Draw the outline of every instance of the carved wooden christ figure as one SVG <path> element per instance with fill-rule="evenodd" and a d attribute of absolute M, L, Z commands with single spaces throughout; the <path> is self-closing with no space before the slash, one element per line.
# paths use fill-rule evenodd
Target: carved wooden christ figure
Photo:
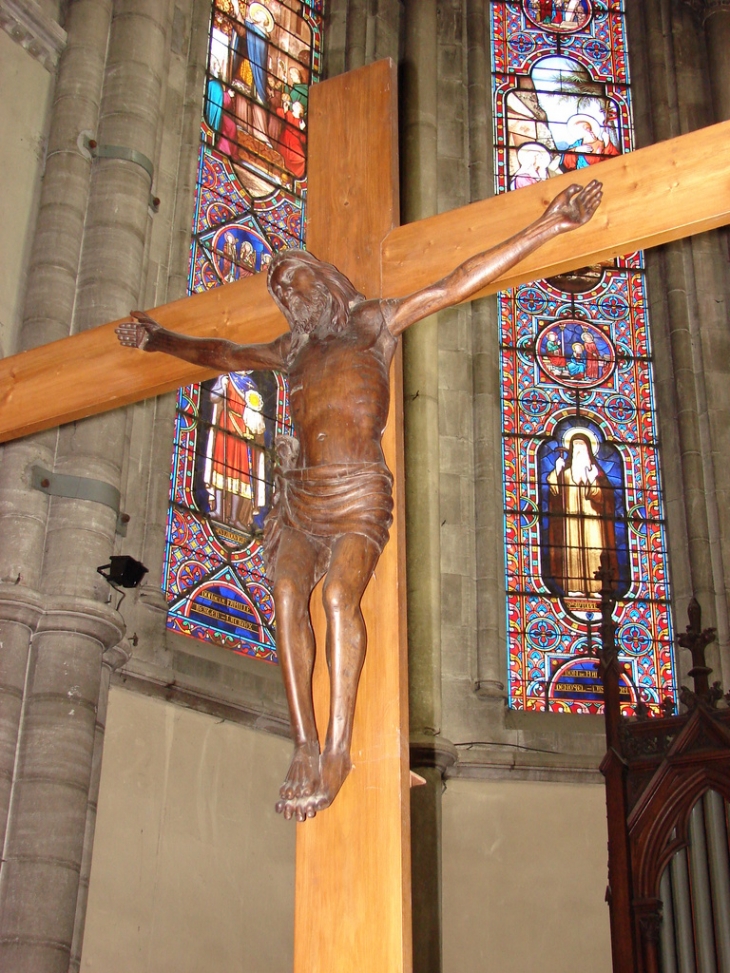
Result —
<path fill-rule="evenodd" d="M 385 464 L 380 443 L 389 408 L 389 369 L 400 334 L 409 326 L 435 312 L 464 301 L 551 238 L 587 223 L 600 203 L 602 185 L 594 180 L 583 188 L 573 185 L 557 196 L 539 219 L 504 243 L 471 258 L 438 282 L 404 298 L 367 300 L 339 270 L 302 251 L 285 251 L 274 256 L 268 272 L 268 289 L 289 323 L 290 332 L 265 345 L 240 346 L 222 339 L 190 338 L 167 331 L 140 311 L 116 330 L 123 345 L 170 354 L 221 371 L 276 369 L 288 374 L 295 439 L 284 439 L 277 444 L 279 460 L 275 496 L 265 529 L 265 550 L 277 615 L 277 646 L 288 699 L 295 749 L 276 810 L 301 821 L 330 806 L 351 768 L 350 750 L 357 689 L 366 649 L 366 632 L 359 604 L 387 539 L 392 519 L 391 475 Z M 331 685 L 329 721 L 321 753 L 312 699 L 312 677 L 315 643 L 308 607 L 312 590 L 322 577 L 327 630 L 326 643 Z"/>

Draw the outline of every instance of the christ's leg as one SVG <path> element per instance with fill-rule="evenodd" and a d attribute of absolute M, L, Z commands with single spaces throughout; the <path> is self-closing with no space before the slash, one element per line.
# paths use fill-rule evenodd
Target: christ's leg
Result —
<path fill-rule="evenodd" d="M 318 811 L 330 806 L 351 768 L 350 750 L 358 683 L 366 651 L 367 635 L 360 607 L 360 601 L 373 572 L 380 553 L 372 542 L 362 535 L 351 534 L 339 538 L 333 545 L 330 564 L 324 584 L 323 599 L 327 621 L 327 659 L 330 672 L 330 714 L 325 747 L 320 760 L 320 781 L 315 798 L 315 806 Z"/>
<path fill-rule="evenodd" d="M 312 675 L 315 652 L 315 642 L 309 612 L 310 595 L 322 572 L 317 569 L 320 551 L 318 542 L 299 531 L 283 527 L 278 553 L 274 598 L 277 615 L 277 648 L 288 701 L 295 750 L 286 778 L 281 788 L 276 810 L 288 819 L 295 815 L 299 821 L 315 814 L 311 797 L 319 788 L 319 762 L 320 750 L 312 698 Z"/>

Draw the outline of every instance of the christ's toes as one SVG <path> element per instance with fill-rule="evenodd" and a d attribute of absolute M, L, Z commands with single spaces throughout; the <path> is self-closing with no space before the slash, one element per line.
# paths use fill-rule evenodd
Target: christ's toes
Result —
<path fill-rule="evenodd" d="M 310 798 L 315 792 L 319 784 L 320 776 L 319 763 L 320 759 L 318 749 L 314 752 L 305 748 L 296 748 L 284 782 L 280 790 L 280 797 L 285 801 L 293 801 Z"/>
<path fill-rule="evenodd" d="M 281 813 L 287 821 L 295 818 L 298 822 L 302 822 L 315 816 L 317 811 L 313 799 L 291 799 L 287 800 L 283 799 L 277 802 L 275 809 L 277 813 Z"/>

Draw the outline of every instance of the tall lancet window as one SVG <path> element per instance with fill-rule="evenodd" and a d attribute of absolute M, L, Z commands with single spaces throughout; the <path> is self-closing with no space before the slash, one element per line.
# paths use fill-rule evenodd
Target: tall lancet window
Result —
<path fill-rule="evenodd" d="M 624 711 L 632 713 L 640 701 L 656 713 L 675 693 L 664 518 L 659 468 L 650 339 L 642 255 L 638 253 L 562 276 L 522 286 L 499 296 L 502 391 L 502 434 L 505 518 L 509 706 L 522 710 L 585 713 L 601 712 L 602 694 L 597 668 L 600 580 L 595 578 L 604 551 L 613 579 L 618 644 L 626 673 L 622 688 Z M 568 172 L 600 174 L 600 162 L 632 150 L 632 119 L 623 0 L 491 0 L 491 14 L 496 186 L 498 192 L 512 191 Z"/>
<path fill-rule="evenodd" d="M 320 74 L 323 0 L 215 0 L 212 5 L 189 282 L 189 293 L 201 292 L 265 270 L 276 250 L 303 246 L 306 189 L 308 92 Z M 273 436 L 290 428 L 285 378 L 273 372 L 239 372 L 180 390 L 178 397 L 163 585 L 168 599 L 168 629 L 252 656 L 275 662 L 274 609 L 270 587 L 264 574 L 261 542 L 263 522 L 271 500 Z"/>

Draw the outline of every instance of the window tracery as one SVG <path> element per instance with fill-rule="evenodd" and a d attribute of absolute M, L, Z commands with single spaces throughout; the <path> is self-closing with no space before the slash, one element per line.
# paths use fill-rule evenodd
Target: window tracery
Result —
<path fill-rule="evenodd" d="M 665 527 L 660 478 L 649 329 L 642 254 L 633 255 L 520 287 L 499 296 L 506 557 L 508 683 L 509 706 L 517 709 L 582 713 L 600 713 L 603 703 L 597 656 L 599 625 L 597 569 L 604 551 L 614 578 L 619 645 L 625 668 L 623 705 L 631 714 L 639 700 L 659 714 L 664 699 L 675 695 Z M 512 191 L 562 173 L 586 169 L 632 149 L 633 136 L 623 0 L 491 0 L 491 24 L 497 192 Z"/>
<path fill-rule="evenodd" d="M 308 90 L 321 73 L 323 0 L 214 0 L 211 16 L 188 292 L 196 294 L 265 270 L 276 250 L 304 246 Z M 285 378 L 274 372 L 239 372 L 180 390 L 178 395 L 163 581 L 168 601 L 168 629 L 261 659 L 276 661 L 274 603 L 264 571 L 261 542 L 264 519 L 271 501 L 274 435 L 291 431 Z"/>

